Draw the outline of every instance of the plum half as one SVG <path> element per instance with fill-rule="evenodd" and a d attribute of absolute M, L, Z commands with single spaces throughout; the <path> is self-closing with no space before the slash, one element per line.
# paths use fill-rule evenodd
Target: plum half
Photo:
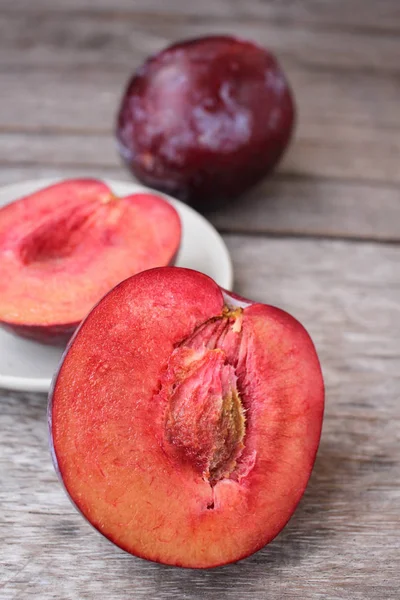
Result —
<path fill-rule="evenodd" d="M 8 205 L 0 210 L 0 325 L 26 337 L 49 343 L 60 343 L 68 339 L 79 323 L 97 301 L 118 283 L 136 273 L 149 268 L 171 264 L 179 248 L 181 233 L 180 219 L 175 209 L 163 198 L 150 194 L 137 194 L 122 198 L 115 196 L 106 184 L 98 180 L 83 179 L 64 181 L 41 190 Z"/>
<path fill-rule="evenodd" d="M 122 99 L 117 122 L 117 137 L 121 155 L 136 176 L 148 185 L 165 191 L 199 207 L 210 207 L 217 201 L 236 197 L 262 179 L 279 161 L 290 140 L 295 118 L 294 100 L 286 79 L 274 55 L 269 51 L 251 42 L 227 36 L 216 36 L 196 39 L 175 44 L 149 59 L 133 76 Z"/>
<path fill-rule="evenodd" d="M 53 384 L 49 402 L 49 424 L 54 464 L 71 500 L 93 526 L 118 546 L 139 557 L 171 565 L 195 568 L 215 567 L 246 557 L 272 540 L 289 520 L 307 485 L 319 443 L 323 415 L 324 389 L 318 357 L 308 333 L 295 319 L 278 308 L 239 299 L 222 290 L 213 280 L 195 271 L 174 267 L 165 267 L 138 274 L 120 284 L 97 305 L 81 325 L 69 347 Z"/>

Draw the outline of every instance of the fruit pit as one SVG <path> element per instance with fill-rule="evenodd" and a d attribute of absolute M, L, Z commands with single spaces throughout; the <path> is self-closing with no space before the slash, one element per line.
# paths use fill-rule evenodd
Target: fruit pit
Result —
<path fill-rule="evenodd" d="M 191 464 L 213 488 L 223 478 L 235 478 L 240 470 L 240 463 L 245 451 L 246 419 L 246 399 L 243 383 L 243 374 L 240 378 L 246 353 L 242 343 L 242 308 L 231 310 L 226 306 L 221 316 L 211 319 L 199 326 L 191 336 L 179 344 L 170 357 L 158 398 L 167 402 L 167 412 L 165 420 L 165 438 L 169 449 Z M 238 367 L 240 355 L 242 366 Z"/>

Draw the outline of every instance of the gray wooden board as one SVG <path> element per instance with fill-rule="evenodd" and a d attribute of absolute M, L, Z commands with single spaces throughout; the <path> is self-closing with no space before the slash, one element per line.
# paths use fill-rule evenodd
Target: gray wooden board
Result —
<path fill-rule="evenodd" d="M 320 355 L 327 386 L 326 415 L 319 454 L 309 487 L 295 515 L 287 527 L 272 544 L 252 557 L 237 564 L 207 572 L 188 571 L 160 566 L 131 557 L 114 547 L 90 527 L 71 506 L 54 474 L 47 446 L 46 397 L 2 392 L 0 419 L 0 459 L 1 487 L 0 548 L 1 600 L 30 599 L 80 600 L 101 597 L 115 600 L 128 598 L 143 599 L 202 598 L 241 599 L 248 594 L 257 599 L 398 600 L 400 587 L 400 474 L 399 453 L 400 431 L 399 377 L 400 301 L 400 247 L 386 244 L 264 238 L 226 235 L 236 269 L 236 290 L 241 294 L 286 308 L 302 321 L 312 334 Z"/>
<path fill-rule="evenodd" d="M 270 546 L 239 564 L 207 572 L 186 571 L 158 566 L 126 555 L 97 534 L 72 508 L 55 477 L 47 448 L 46 397 L 0 391 L 0 600 L 56 600 L 211 598 L 235 600 L 243 597 L 314 600 L 398 600 L 400 596 L 400 427 L 400 217 L 399 134 L 400 118 L 399 55 L 400 5 L 398 0 L 279 0 L 204 0 L 200 3 L 177 0 L 0 0 L 0 184 L 41 177 L 91 176 L 130 179 L 115 151 L 112 128 L 119 97 L 130 73 L 150 53 L 179 38 L 214 33 L 235 33 L 274 48 L 295 90 L 300 114 L 296 137 L 277 174 L 238 202 L 207 216 L 222 231 L 232 253 L 238 293 L 288 309 L 309 328 L 320 354 L 327 386 L 326 416 L 320 450 L 310 485 L 292 521 Z"/>
<path fill-rule="evenodd" d="M 126 177 L 120 166 L 113 138 L 113 127 L 119 99 L 129 74 L 147 54 L 160 48 L 174 38 L 208 32 L 210 26 L 218 27 L 211 15 L 226 15 L 226 29 L 246 28 L 242 33 L 266 43 L 276 50 L 285 67 L 296 93 L 299 115 L 296 137 L 279 169 L 279 177 L 264 184 L 232 209 L 210 216 L 222 230 L 395 240 L 400 238 L 400 183 L 399 158 L 400 90 L 398 83 L 398 41 L 391 28 L 396 27 L 397 2 L 369 3 L 369 9 L 358 14 L 358 26 L 346 26 L 346 18 L 360 7 L 358 0 L 352 0 L 352 11 L 342 3 L 335 4 L 318 1 L 273 3 L 263 2 L 238 3 L 225 0 L 215 3 L 205 2 L 202 20 L 191 18 L 196 12 L 190 3 L 173 2 L 156 11 L 156 3 L 127 5 L 121 0 L 110 13 L 105 2 L 83 4 L 77 0 L 50 4 L 45 0 L 29 6 L 20 0 L 0 13 L 0 181 L 6 182 L 48 169 L 52 172 L 72 174 L 111 173 Z M 372 14 L 377 26 L 371 27 Z M 247 19 L 239 19 L 242 10 Z"/>
<path fill-rule="evenodd" d="M 375 184 L 400 186 L 400 171 L 398 167 L 398 157 L 400 153 L 400 137 L 396 129 L 390 129 L 375 139 L 376 132 L 357 130 L 352 131 L 350 127 L 331 126 L 328 136 L 322 133 L 317 124 L 308 129 L 307 137 L 297 136 L 278 169 L 284 174 L 312 176 L 340 179 L 347 181 L 361 180 Z M 40 162 L 51 165 L 74 166 L 114 166 L 120 163 L 112 134 L 100 134 L 89 132 L 73 132 L 47 133 L 37 132 L 0 133 L 0 165 L 4 166 L 16 164 L 28 165 Z"/>
<path fill-rule="evenodd" d="M 382 73 L 398 73 L 400 69 L 398 61 L 398 33 L 377 28 L 371 31 L 371 27 L 363 29 L 341 27 L 335 28 L 319 28 L 300 21 L 281 21 L 271 22 L 266 19 L 239 19 L 230 11 L 222 19 L 183 19 L 178 15 L 168 19 L 163 13 L 157 14 L 114 12 L 103 15 L 98 12 L 78 12 L 64 11 L 61 15 L 56 12 L 48 11 L 34 13 L 22 11 L 3 13 L 0 18 L 2 33 L 0 41 L 0 65 L 40 64 L 44 67 L 60 67 L 75 64 L 79 67 L 90 65 L 97 68 L 109 68 L 117 65 L 131 66 L 134 55 L 145 57 L 150 52 L 158 51 L 170 41 L 184 37 L 226 33 L 230 33 L 249 38 L 274 49 L 286 65 L 299 64 L 312 69 L 342 69 L 352 71 L 378 71 Z M 99 55 L 102 55 L 102 63 L 98 63 Z"/>
<path fill-rule="evenodd" d="M 316 137 L 306 139 L 296 138 L 290 150 L 285 157 L 279 171 L 285 173 L 340 178 L 347 180 L 362 178 L 367 181 L 398 184 L 400 180 L 400 171 L 398 167 L 398 157 L 400 153 L 400 138 L 395 130 L 390 130 L 385 141 L 384 136 L 371 153 L 363 151 L 373 142 L 372 134 L 351 139 L 348 129 L 341 131 L 339 126 L 336 133 L 337 143 L 333 140 L 324 146 L 322 137 L 316 125 L 313 131 Z M 44 134 L 39 132 L 29 133 L 0 133 L 0 164 L 5 166 L 17 162 L 22 165 L 40 162 L 51 165 L 76 166 L 114 166 L 119 164 L 115 141 L 111 135 L 104 135 L 85 133 Z M 339 141 L 339 137 L 346 142 Z"/>
<path fill-rule="evenodd" d="M 160 16 L 166 19 L 179 18 L 181 22 L 188 18 L 211 20 L 231 18 L 237 20 L 261 20 L 281 23 L 286 22 L 295 25 L 305 23 L 321 29 L 327 28 L 365 30 L 373 33 L 377 31 L 397 31 L 399 27 L 399 8 L 397 0 L 382 0 L 378 2 L 362 0 L 336 0 L 332 2 L 324 0 L 282 0 L 278 2 L 261 0 L 244 3 L 240 0 L 204 0 L 200 3 L 171 0 L 167 3 L 160 0 L 113 0 L 112 4 L 107 0 L 88 0 L 84 3 L 80 0 L 34 0 L 2 0 L 3 10 L 34 14 L 51 12 L 61 14 L 75 12 L 86 14 L 100 13 L 106 16 L 121 16 L 135 18 L 142 13 L 151 17 Z"/>
<path fill-rule="evenodd" d="M 279 171 L 285 173 L 306 174 L 310 176 L 361 180 L 399 185 L 400 181 L 397 158 L 399 154 L 400 94 L 397 78 L 382 75 L 338 73 L 315 73 L 305 68 L 294 68 L 288 73 L 296 94 L 299 116 L 295 139 Z M 108 49 L 97 50 L 98 62 L 94 71 L 88 66 L 83 70 L 54 71 L 38 70 L 19 70 L 0 72 L 2 84 L 0 95 L 2 106 L 0 113 L 0 164 L 44 160 L 61 163 L 87 162 L 87 146 L 92 146 L 90 162 L 115 164 L 116 156 L 113 133 L 118 106 L 129 75 L 140 62 L 139 53 L 132 52 L 132 66 L 104 72 L 99 68 Z M 51 56 L 58 54 L 55 48 Z"/>
<path fill-rule="evenodd" d="M 129 77 L 142 62 L 142 54 L 136 49 L 131 49 L 125 60 L 108 68 L 107 46 L 96 49 L 97 61 L 92 65 L 71 62 L 62 67 L 45 67 L 39 59 L 31 65 L 23 61 L 26 53 L 22 53 L 20 64 L 8 65 L 9 50 L 3 57 L 4 65 L 0 64 L 1 90 L 0 131 L 75 132 L 111 133 L 119 102 Z M 287 68 L 287 75 L 295 92 L 299 115 L 297 136 L 306 137 L 308 127 L 319 126 L 322 133 L 329 134 L 333 124 L 349 128 L 350 135 L 355 131 L 359 137 L 363 131 L 387 135 L 387 128 L 399 128 L 399 101 L 400 93 L 398 79 L 391 74 L 376 70 L 362 71 L 349 71 L 332 67 L 321 70 L 314 70 L 305 65 L 290 62 Z M 53 52 L 62 54 L 63 49 L 57 47 L 58 38 L 54 37 Z M 81 54 L 88 52 L 84 47 Z M 12 97 L 14 102 L 6 101 Z"/>

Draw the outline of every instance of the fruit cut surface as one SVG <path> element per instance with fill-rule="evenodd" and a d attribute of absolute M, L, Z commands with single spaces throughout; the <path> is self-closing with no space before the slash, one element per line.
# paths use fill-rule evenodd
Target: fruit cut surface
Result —
<path fill-rule="evenodd" d="M 51 186 L 10 204 L 0 210 L 0 322 L 18 333 L 43 340 L 70 335 L 82 319 L 102 296 L 123 279 L 148 268 L 171 264 L 178 250 L 181 232 L 179 217 L 175 210 L 166 200 L 151 194 L 137 194 L 123 198 L 114 196 L 108 186 L 98 180 L 68 180 Z"/>
<path fill-rule="evenodd" d="M 71 499 L 87 519 L 110 540 L 132 554 L 166 564 L 197 568 L 213 567 L 235 561 L 257 551 L 276 536 L 290 518 L 307 485 L 319 443 L 323 412 L 323 383 L 316 351 L 305 329 L 288 314 L 274 307 L 238 300 L 223 292 L 209 277 L 187 269 L 165 267 L 141 273 L 120 284 L 101 301 L 82 324 L 70 346 L 55 381 L 49 405 L 50 429 L 55 465 Z"/>

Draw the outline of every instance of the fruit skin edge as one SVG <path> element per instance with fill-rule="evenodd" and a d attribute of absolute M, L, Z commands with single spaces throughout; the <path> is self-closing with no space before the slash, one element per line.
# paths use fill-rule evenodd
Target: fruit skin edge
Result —
<path fill-rule="evenodd" d="M 2 329 L 20 337 L 38 342 L 43 344 L 55 346 L 64 346 L 65 344 L 71 337 L 79 325 L 79 322 L 74 323 L 67 326 L 57 324 L 48 326 L 36 325 L 16 325 L 2 322 L 1 325 Z"/>
<path fill-rule="evenodd" d="M 117 542 L 106 535 L 87 518 L 72 498 L 63 480 L 54 447 L 52 428 L 52 402 L 56 384 L 65 358 L 76 337 L 89 315 L 87 315 L 81 322 L 70 339 L 60 359 L 59 364 L 53 376 L 48 394 L 47 413 L 48 441 L 50 454 L 55 471 L 69 501 L 79 514 L 94 530 L 102 535 L 108 542 L 122 550 L 132 557 L 151 562 L 165 568 L 181 568 L 189 570 L 200 571 L 222 568 L 239 562 L 254 555 L 268 546 L 284 530 L 296 511 L 308 486 L 316 460 L 321 440 L 325 406 L 325 385 L 321 369 L 322 391 L 321 425 L 314 454 L 310 463 L 310 467 L 307 473 L 307 480 L 303 490 L 291 513 L 280 529 L 265 543 L 258 547 L 242 554 L 236 560 L 204 566 L 190 566 L 183 564 L 166 563 L 143 556 L 138 553 L 133 554 Z M 229 307 L 235 308 L 239 307 L 244 308 L 253 304 L 244 298 L 219 286 L 224 300 Z M 125 280 L 118 284 L 94 305 L 89 314 L 101 303 L 104 297 L 123 284 Z M 311 339 L 312 345 L 316 347 Z"/>
<path fill-rule="evenodd" d="M 114 543 L 98 530 L 86 517 L 81 511 L 70 495 L 66 487 L 62 478 L 53 442 L 52 421 L 52 412 L 53 396 L 58 377 L 65 358 L 75 338 L 89 315 L 88 315 L 77 325 L 79 326 L 75 329 L 66 346 L 59 361 L 58 365 L 52 377 L 48 394 L 47 413 L 48 446 L 53 466 L 59 481 L 61 484 L 67 498 L 78 513 L 94 530 L 100 533 L 111 543 Z M 92 310 L 102 301 L 103 297 L 93 306 Z M 123 283 L 122 282 L 116 286 L 117 287 Z"/>

